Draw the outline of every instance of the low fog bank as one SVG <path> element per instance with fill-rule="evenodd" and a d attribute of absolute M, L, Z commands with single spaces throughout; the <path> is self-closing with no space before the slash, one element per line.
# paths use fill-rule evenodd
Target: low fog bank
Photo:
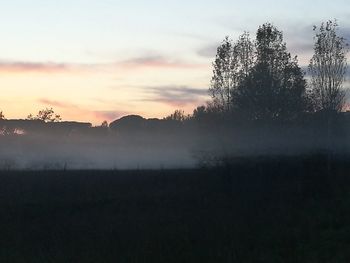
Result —
<path fill-rule="evenodd" d="M 120 142 L 121 138 L 118 137 L 114 138 L 107 136 L 103 138 L 97 138 L 94 136 L 89 136 L 77 138 L 68 137 L 64 138 L 51 137 L 50 135 L 43 135 L 39 136 L 23 136 L 14 138 L 10 141 L 1 141 L 0 158 L 0 169 L 27 169 L 31 170 L 52 169 L 152 169 L 175 168 L 188 168 L 196 166 L 188 148 L 181 145 L 162 143 L 158 145 L 154 142 L 131 142 L 126 145 L 126 142 Z"/>
<path fill-rule="evenodd" d="M 153 119 L 144 119 L 138 116 L 127 116 L 113 123 L 108 127 L 93 127 L 87 123 L 64 122 L 56 123 L 46 123 L 35 121 L 2 121 L 2 133 L 0 137 L 0 169 L 6 170 L 17 169 L 33 170 L 50 169 L 154 169 L 189 168 L 220 165 L 225 161 L 243 157 L 276 156 L 290 156 L 325 153 L 340 154 L 348 154 L 350 147 L 350 122 L 347 115 L 343 115 L 330 126 L 325 126 L 323 122 L 305 119 L 301 122 L 287 123 L 246 123 L 232 122 L 228 120 L 198 121 L 168 121 Z"/>

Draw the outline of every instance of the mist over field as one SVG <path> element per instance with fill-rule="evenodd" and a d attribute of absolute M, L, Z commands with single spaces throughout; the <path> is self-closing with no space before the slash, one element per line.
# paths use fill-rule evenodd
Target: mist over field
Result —
<path fill-rule="evenodd" d="M 194 162 L 192 159 L 190 150 L 191 146 L 181 144 L 167 140 L 148 140 L 140 135 L 136 138 L 126 139 L 116 134 L 109 134 L 97 135 L 80 133 L 71 135 L 56 135 L 41 133 L 42 134 L 22 135 L 13 136 L 9 139 L 1 140 L 0 159 L 0 167 L 4 169 L 142 169 L 183 168 L 194 167 Z"/>
<path fill-rule="evenodd" d="M 332 136 L 328 136 L 329 131 L 320 125 L 317 118 L 285 124 L 267 123 L 260 125 L 253 123 L 240 124 L 227 120 L 207 120 L 203 121 L 194 119 L 185 121 L 171 120 L 145 119 L 134 115 L 124 117 L 115 121 L 108 127 L 93 127 L 88 123 L 69 122 L 47 123 L 39 121 L 21 120 L 1 121 L 3 130 L 0 140 L 0 169 L 55 169 L 59 170 L 72 169 L 152 169 L 191 168 L 221 165 L 223 161 L 243 157 L 276 156 L 293 156 L 320 153 L 330 150 L 338 154 L 346 153 L 349 149 L 349 115 L 345 112 L 336 118 Z"/>

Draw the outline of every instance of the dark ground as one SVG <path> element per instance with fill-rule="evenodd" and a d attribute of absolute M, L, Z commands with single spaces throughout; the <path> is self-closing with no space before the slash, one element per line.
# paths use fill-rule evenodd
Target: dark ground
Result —
<path fill-rule="evenodd" d="M 325 155 L 309 157 L 299 157 L 237 160 L 223 168 L 191 170 L 120 171 L 3 171 L 0 175 L 0 262 L 152 262 L 292 262 L 350 262 L 350 167 L 349 158 L 333 158 L 330 166 Z"/>

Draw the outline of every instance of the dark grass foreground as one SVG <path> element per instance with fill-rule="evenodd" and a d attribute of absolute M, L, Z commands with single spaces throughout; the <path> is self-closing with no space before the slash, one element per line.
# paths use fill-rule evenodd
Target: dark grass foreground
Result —
<path fill-rule="evenodd" d="M 199 170 L 121 171 L 56 171 L 0 172 L 0 262 L 129 262 L 338 262 L 350 262 L 350 164 L 347 158 L 333 158 L 330 164 L 325 156 L 314 157 L 254 159 L 237 160 L 224 168 Z"/>

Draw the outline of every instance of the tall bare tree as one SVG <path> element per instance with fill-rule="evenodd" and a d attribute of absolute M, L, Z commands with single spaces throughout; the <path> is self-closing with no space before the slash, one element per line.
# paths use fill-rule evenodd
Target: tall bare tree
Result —
<path fill-rule="evenodd" d="M 236 82 L 241 81 L 242 81 L 243 78 L 247 77 L 254 64 L 256 60 L 256 48 L 253 42 L 250 37 L 250 35 L 248 32 L 244 32 L 238 39 L 234 46 L 233 51 L 233 55 L 235 58 L 235 75 L 237 79 Z"/>
<path fill-rule="evenodd" d="M 310 61 L 309 68 L 309 72 L 311 76 L 310 86 L 311 88 L 311 95 L 314 104 L 315 110 L 332 111 L 340 112 L 343 109 L 345 101 L 345 90 L 343 89 L 343 85 L 347 68 L 346 54 L 348 50 L 348 46 L 344 38 L 338 35 L 338 25 L 336 20 L 334 21 L 328 21 L 319 27 L 314 26 L 315 37 L 314 54 Z"/>
<path fill-rule="evenodd" d="M 315 110 L 325 113 L 324 115 L 326 123 L 325 127 L 327 132 L 327 137 L 326 141 L 328 150 L 327 155 L 327 168 L 329 175 L 331 172 L 330 165 L 332 144 L 332 134 L 334 127 L 333 122 L 334 118 L 333 117 L 334 113 L 341 111 L 345 104 L 345 96 L 346 94 L 343 85 L 345 78 L 347 67 L 346 55 L 348 50 L 348 46 L 344 38 L 338 35 L 338 22 L 330 20 L 324 23 L 318 28 L 314 26 L 315 37 L 314 54 L 310 61 L 309 68 L 309 72 L 311 76 L 310 86 L 311 88 L 311 97 L 313 104 Z"/>
<path fill-rule="evenodd" d="M 233 51 L 233 46 L 232 41 L 227 35 L 221 45 L 217 49 L 216 59 L 213 63 L 213 76 L 211 81 L 211 85 L 209 89 L 209 92 L 212 97 L 215 104 L 220 110 L 225 111 L 230 110 L 231 98 L 231 91 L 233 87 L 234 80 L 233 73 L 234 62 Z"/>
<path fill-rule="evenodd" d="M 226 37 L 218 48 L 216 58 L 213 64 L 213 76 L 211 82 L 211 86 L 209 90 L 211 97 L 212 95 L 214 107 L 223 111 L 231 111 L 232 107 L 232 95 L 233 91 L 248 73 L 254 63 L 254 45 L 250 38 L 249 33 L 244 32 L 234 44 L 229 37 Z"/>

